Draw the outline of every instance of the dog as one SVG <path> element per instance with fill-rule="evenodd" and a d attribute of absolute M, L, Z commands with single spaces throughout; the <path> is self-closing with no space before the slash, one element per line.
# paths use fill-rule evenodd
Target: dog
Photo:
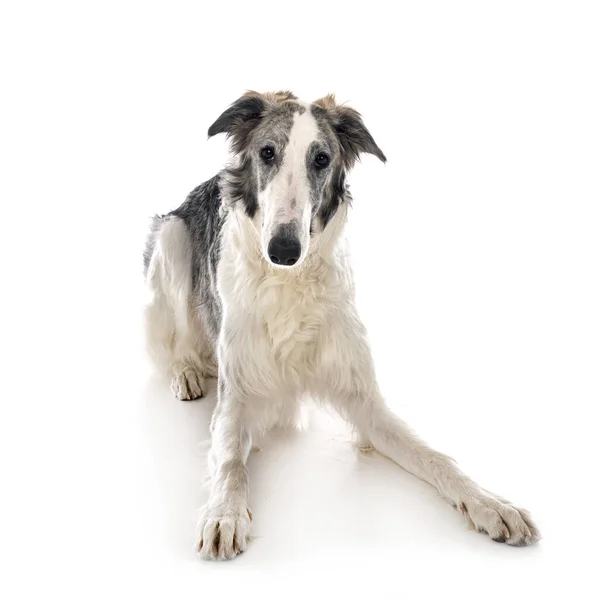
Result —
<path fill-rule="evenodd" d="M 355 307 L 352 277 L 342 235 L 352 198 L 345 178 L 363 152 L 373 155 L 383 162 L 387 160 L 355 109 L 337 103 L 333 94 L 307 104 L 288 91 L 271 93 L 247 92 L 220 115 L 208 130 L 209 137 L 223 133 L 231 140 L 232 162 L 214 177 L 194 189 L 180 207 L 153 220 L 144 255 L 145 278 L 151 295 L 146 312 L 147 340 L 152 357 L 172 377 L 172 391 L 181 401 L 203 397 L 206 378 L 218 377 L 218 399 L 211 424 L 212 445 L 208 456 L 212 490 L 198 525 L 197 550 L 204 559 L 230 559 L 247 549 L 252 516 L 248 506 L 248 475 L 246 464 L 252 445 L 272 427 L 292 425 L 305 395 L 332 407 L 353 426 L 361 445 L 373 448 L 432 486 L 478 531 L 513 547 L 536 543 L 541 537 L 529 513 L 479 486 L 456 466 L 451 458 L 429 447 L 388 409 L 379 390 L 365 330 Z"/>

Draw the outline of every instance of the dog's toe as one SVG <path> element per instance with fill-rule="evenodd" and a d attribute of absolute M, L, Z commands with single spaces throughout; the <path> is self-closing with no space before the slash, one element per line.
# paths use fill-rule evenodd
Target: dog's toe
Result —
<path fill-rule="evenodd" d="M 171 384 L 172 391 L 176 398 L 183 400 L 192 400 L 200 398 L 204 396 L 204 378 L 199 375 L 194 369 L 187 369 L 173 377 Z"/>
<path fill-rule="evenodd" d="M 226 560 L 231 559 L 240 554 L 246 549 L 249 538 L 250 523 L 252 516 L 248 508 L 244 506 L 235 506 L 231 507 L 218 507 L 214 509 L 206 508 L 203 513 L 198 529 L 197 551 L 204 560 Z"/>
<path fill-rule="evenodd" d="M 477 531 L 486 533 L 494 541 L 513 546 L 525 546 L 533 544 L 540 540 L 540 533 L 534 523 L 530 514 L 526 510 L 516 507 L 507 501 L 484 491 L 480 496 L 465 499 L 460 509 L 470 523 Z"/>

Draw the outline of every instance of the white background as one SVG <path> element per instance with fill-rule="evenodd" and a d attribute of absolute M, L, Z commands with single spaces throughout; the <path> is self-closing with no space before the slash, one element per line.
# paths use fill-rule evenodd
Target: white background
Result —
<path fill-rule="evenodd" d="M 346 2 L 144 3 L 106 2 L 4 2 L 0 14 L 1 96 L 1 304 L 0 457 L 1 583 L 4 598 L 153 598 L 310 597 L 449 598 L 592 597 L 592 402 L 594 398 L 594 22 L 590 2 Z M 141 253 L 150 214 L 174 209 L 194 186 L 213 175 L 227 159 L 224 139 L 206 140 L 207 126 L 246 89 L 269 90 L 285 88 L 310 101 L 330 92 L 359 110 L 388 159 L 386 167 L 366 156 L 350 177 L 355 202 L 349 230 L 361 312 L 369 328 L 381 384 L 391 406 L 436 447 L 450 454 L 482 485 L 532 510 L 545 538 L 536 548 L 512 549 L 466 530 L 461 518 L 428 487 L 380 457 L 358 457 L 351 449 L 348 434 L 332 416 L 313 412 L 310 431 L 272 439 L 251 461 L 254 540 L 244 555 L 232 563 L 203 563 L 192 553 L 197 510 L 207 497 L 202 482 L 213 396 L 195 403 L 176 402 L 144 358 L 141 325 L 143 294 Z"/>

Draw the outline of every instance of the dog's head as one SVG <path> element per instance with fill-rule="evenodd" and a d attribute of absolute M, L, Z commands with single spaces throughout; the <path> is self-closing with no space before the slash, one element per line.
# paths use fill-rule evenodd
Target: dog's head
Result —
<path fill-rule="evenodd" d="M 360 114 L 351 108 L 336 104 L 333 94 L 310 104 L 301 103 L 290 91 L 264 94 L 248 92 L 231 105 L 209 128 L 209 137 L 224 132 L 231 139 L 233 151 L 238 157 L 236 166 L 227 170 L 230 199 L 242 202 L 247 215 L 260 224 L 260 240 L 264 257 L 272 264 L 280 268 L 291 268 L 301 263 L 307 253 L 311 237 L 326 228 L 344 197 L 346 175 L 361 153 L 371 153 L 385 163 L 386 158 L 363 123 Z"/>

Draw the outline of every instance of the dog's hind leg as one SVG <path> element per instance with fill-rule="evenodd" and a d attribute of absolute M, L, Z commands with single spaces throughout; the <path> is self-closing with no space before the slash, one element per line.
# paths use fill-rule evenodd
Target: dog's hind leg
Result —
<path fill-rule="evenodd" d="M 149 352 L 159 367 L 172 377 L 171 389 L 176 397 L 184 401 L 203 397 L 205 390 L 205 378 L 216 375 L 216 365 L 199 316 L 192 303 L 192 248 L 187 227 L 181 219 L 174 217 L 166 217 L 155 221 L 147 249 L 149 253 L 146 280 L 151 297 L 146 310 L 146 324 Z"/>

